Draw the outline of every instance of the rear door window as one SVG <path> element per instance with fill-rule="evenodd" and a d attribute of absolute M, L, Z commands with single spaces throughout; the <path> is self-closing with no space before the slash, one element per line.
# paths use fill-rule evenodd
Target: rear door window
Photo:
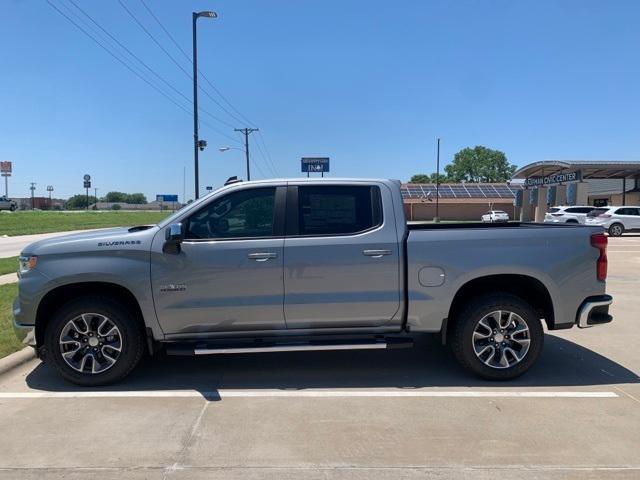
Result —
<path fill-rule="evenodd" d="M 632 215 L 637 216 L 638 214 L 638 208 L 624 207 L 622 208 L 618 208 L 615 213 L 618 215 Z"/>
<path fill-rule="evenodd" d="M 307 236 L 356 234 L 374 228 L 382 224 L 382 214 L 380 192 L 378 186 L 298 186 L 299 234 Z"/>

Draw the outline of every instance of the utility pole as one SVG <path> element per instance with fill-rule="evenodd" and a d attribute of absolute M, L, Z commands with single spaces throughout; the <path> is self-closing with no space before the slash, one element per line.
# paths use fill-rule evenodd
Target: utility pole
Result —
<path fill-rule="evenodd" d="M 206 146 L 206 141 L 198 139 L 198 86 L 197 82 L 198 78 L 197 57 L 197 19 L 201 17 L 210 18 L 217 18 L 217 13 L 209 11 L 192 12 L 192 29 L 193 51 L 193 98 L 194 116 L 194 155 L 195 199 L 199 199 L 199 157 L 198 159 L 199 150 L 203 150 Z"/>
<path fill-rule="evenodd" d="M 249 146 L 248 137 L 250 133 L 260 130 L 257 128 L 249 128 L 239 129 L 235 128 L 234 131 L 243 133 L 245 137 L 245 151 L 246 161 L 247 177 L 247 181 L 251 180 L 250 179 L 250 167 Z"/>
<path fill-rule="evenodd" d="M 437 161 L 436 184 L 436 214 L 434 220 L 436 223 L 440 221 L 439 214 L 439 192 L 440 172 L 439 168 L 440 162 L 440 137 L 437 140 Z"/>
<path fill-rule="evenodd" d="M 36 188 L 35 187 L 36 183 L 35 182 L 31 182 L 30 191 L 31 189 L 31 207 L 33 211 L 35 207 L 34 204 L 34 192 Z"/>

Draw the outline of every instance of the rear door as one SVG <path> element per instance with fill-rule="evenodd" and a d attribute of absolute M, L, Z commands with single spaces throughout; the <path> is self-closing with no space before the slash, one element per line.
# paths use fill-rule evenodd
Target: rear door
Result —
<path fill-rule="evenodd" d="M 633 229 L 640 228 L 640 217 L 638 214 L 638 209 L 631 207 L 621 207 L 616 210 L 614 216 L 614 220 L 617 220 L 623 224 L 625 230 L 629 230 Z"/>
<path fill-rule="evenodd" d="M 287 236 L 285 240 L 284 278 L 285 292 L 284 312 L 288 329 L 396 326 L 400 324 L 400 316 L 395 317 L 400 308 L 400 255 L 394 218 L 383 218 L 383 203 L 393 205 L 390 190 L 384 185 L 307 185 L 290 185 L 287 194 Z M 393 210 L 390 206 L 387 216 L 393 217 Z"/>

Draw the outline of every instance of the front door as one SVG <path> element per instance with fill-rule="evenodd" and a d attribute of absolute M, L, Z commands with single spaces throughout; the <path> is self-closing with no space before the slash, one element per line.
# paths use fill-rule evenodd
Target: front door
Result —
<path fill-rule="evenodd" d="M 284 277 L 285 289 L 285 318 L 289 329 L 300 329 L 368 327 L 399 327 L 401 320 L 398 314 L 400 303 L 400 253 L 394 218 L 383 218 L 382 199 L 392 205 L 391 193 L 376 185 L 300 185 L 289 187 L 287 202 L 287 236 L 285 242 Z"/>
<path fill-rule="evenodd" d="M 182 222 L 185 233 L 180 254 L 162 253 L 165 232 L 159 232 L 153 244 L 151 279 L 157 315 L 164 333 L 179 334 L 284 329 L 283 300 L 283 246 L 284 242 L 281 218 L 284 208 L 276 208 L 276 198 L 284 204 L 285 187 L 254 187 L 237 190 L 212 200 Z"/>

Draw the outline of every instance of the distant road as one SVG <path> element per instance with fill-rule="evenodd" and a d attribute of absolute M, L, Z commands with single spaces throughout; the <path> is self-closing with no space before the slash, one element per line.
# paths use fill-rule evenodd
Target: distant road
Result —
<path fill-rule="evenodd" d="M 49 238 L 76 233 L 90 231 L 88 230 L 77 230 L 75 231 L 68 231 L 60 232 L 17 236 L 7 237 L 0 237 L 0 258 L 10 257 L 19 255 L 23 248 L 27 245 L 33 242 L 44 239 Z"/>

